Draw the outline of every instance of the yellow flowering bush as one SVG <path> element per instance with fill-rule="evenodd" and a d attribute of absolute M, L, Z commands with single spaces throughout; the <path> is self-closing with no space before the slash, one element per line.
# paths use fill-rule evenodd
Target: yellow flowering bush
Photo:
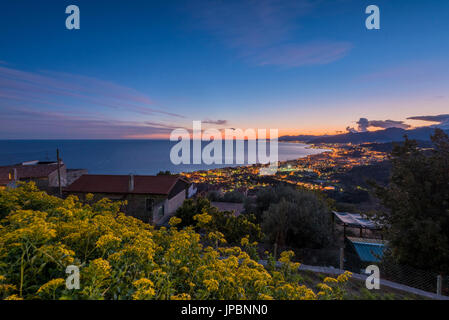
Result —
<path fill-rule="evenodd" d="M 15 294 L 10 296 L 9 296 L 4 299 L 5 300 L 24 300 L 24 299 Z"/>
<path fill-rule="evenodd" d="M 318 284 L 317 286 L 320 290 L 317 294 L 320 298 L 324 299 L 328 299 L 332 298 L 337 299 L 343 299 L 345 292 L 345 287 L 347 282 L 351 276 L 351 272 L 347 271 L 341 274 L 336 278 L 328 277 L 324 278 L 323 283 Z"/>
<path fill-rule="evenodd" d="M 182 220 L 180 218 L 176 217 L 171 217 L 169 221 L 169 225 L 171 226 L 175 226 L 181 223 Z"/>
<path fill-rule="evenodd" d="M 37 293 L 40 297 L 54 299 L 56 298 L 57 290 L 63 286 L 65 285 L 65 280 L 61 278 L 57 278 L 59 279 L 54 279 L 41 286 L 38 290 Z"/>
<path fill-rule="evenodd" d="M 228 246 L 221 232 L 212 231 L 201 236 L 193 227 L 177 228 L 181 220 L 177 218 L 170 220 L 171 227 L 158 229 L 120 212 L 121 203 L 104 199 L 94 203 L 90 201 L 82 202 L 73 196 L 63 199 L 50 196 L 39 190 L 30 182 L 15 189 L 0 190 L 0 299 L 211 299 L 341 299 L 343 284 L 348 280 L 349 274 L 342 275 L 333 280 L 327 280 L 315 291 L 299 283 L 293 275 L 298 264 L 291 262 L 292 253 L 288 252 L 281 255 L 281 268 L 269 270 L 257 262 L 248 248 L 254 248 L 257 243 L 250 243 L 247 236 L 241 242 L 242 247 Z M 66 269 L 70 264 L 80 268 L 80 289 L 67 289 L 65 285 Z M 198 222 L 205 225 L 211 222 L 212 215 L 201 213 L 195 217 Z"/>
<path fill-rule="evenodd" d="M 182 293 L 182 294 L 175 295 L 170 298 L 172 300 L 191 300 L 191 298 L 189 294 Z"/>
<path fill-rule="evenodd" d="M 262 239 L 263 235 L 261 231 L 261 227 L 256 223 L 256 217 L 251 214 L 244 214 L 235 216 L 234 212 L 228 211 L 222 211 L 215 207 L 211 203 L 207 198 L 199 197 L 193 199 L 188 199 L 184 201 L 182 206 L 177 209 L 176 213 L 176 217 L 182 219 L 178 226 L 180 228 L 190 226 L 194 227 L 196 231 L 202 233 L 219 232 L 223 234 L 228 244 L 238 245 L 241 241 L 242 235 L 247 235 L 249 241 L 257 241 Z"/>
<path fill-rule="evenodd" d="M 0 298 L 3 297 L 7 297 L 10 292 L 17 291 L 17 289 L 15 285 L 5 283 L 6 281 L 6 277 L 0 275 Z"/>
<path fill-rule="evenodd" d="M 203 214 L 198 214 L 193 217 L 193 219 L 197 221 L 200 226 L 203 227 L 208 224 L 208 223 L 212 221 L 212 216 L 207 213 L 201 213 Z"/>
<path fill-rule="evenodd" d="M 154 284 L 151 280 L 144 278 L 141 279 L 133 282 L 133 286 L 137 289 L 135 293 L 132 295 L 133 299 L 137 300 L 141 300 L 150 299 L 154 297 L 155 293 Z"/>
<path fill-rule="evenodd" d="M 242 247 L 248 245 L 249 243 L 249 236 L 245 236 L 245 237 L 241 239 L 241 245 Z"/>

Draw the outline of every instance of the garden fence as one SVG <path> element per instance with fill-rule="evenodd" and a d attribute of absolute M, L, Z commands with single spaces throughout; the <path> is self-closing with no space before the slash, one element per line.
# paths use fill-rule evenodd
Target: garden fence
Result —
<path fill-rule="evenodd" d="M 295 252 L 295 260 L 306 265 L 321 267 L 328 267 L 346 270 L 356 273 L 365 274 L 366 267 L 369 265 L 375 265 L 379 267 L 381 279 L 386 280 L 414 288 L 433 293 L 449 296 L 449 274 L 443 275 L 430 271 L 422 270 L 408 266 L 385 262 L 365 262 L 361 261 L 360 256 L 348 251 L 340 248 L 324 249 L 320 249 L 304 248 L 300 249 L 287 247 L 281 247 L 276 249 L 278 253 L 287 250 L 291 250 Z"/>

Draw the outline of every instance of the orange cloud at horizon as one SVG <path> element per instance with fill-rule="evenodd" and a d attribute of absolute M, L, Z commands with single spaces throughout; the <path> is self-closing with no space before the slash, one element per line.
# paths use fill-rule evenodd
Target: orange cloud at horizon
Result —
<path fill-rule="evenodd" d="M 290 135 L 294 136 L 299 135 L 320 135 L 329 134 L 329 135 L 333 134 L 346 133 L 342 130 L 338 131 L 338 128 L 325 128 L 327 129 L 306 130 L 302 131 L 297 129 L 278 129 L 278 137 Z M 171 134 L 141 134 L 139 135 L 127 135 L 122 138 L 124 139 L 169 139 Z M 266 130 L 268 138 L 270 134 L 270 129 L 277 129 L 275 128 L 254 128 L 257 137 L 258 130 Z M 225 128 L 219 130 L 222 134 L 222 140 L 225 136 Z M 190 136 L 191 139 L 192 134 L 191 130 L 189 130 Z M 203 128 L 202 132 L 203 136 L 205 131 Z M 249 128 L 244 128 L 246 129 L 241 129 L 244 131 Z"/>

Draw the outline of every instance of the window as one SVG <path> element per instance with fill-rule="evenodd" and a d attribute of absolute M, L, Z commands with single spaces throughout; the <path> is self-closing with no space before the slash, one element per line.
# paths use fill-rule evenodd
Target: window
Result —
<path fill-rule="evenodd" d="M 160 218 L 164 216 L 164 206 L 163 204 L 159 207 L 158 212 L 158 218 Z"/>
<path fill-rule="evenodd" d="M 153 211 L 154 201 L 153 199 L 146 199 L 146 211 L 151 212 Z"/>

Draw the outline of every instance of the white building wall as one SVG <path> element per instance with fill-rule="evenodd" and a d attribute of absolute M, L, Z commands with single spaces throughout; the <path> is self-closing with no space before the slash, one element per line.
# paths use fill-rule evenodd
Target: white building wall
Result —
<path fill-rule="evenodd" d="M 182 191 L 172 198 L 168 200 L 167 211 L 168 214 L 173 214 L 183 203 L 186 198 L 186 191 L 184 190 Z"/>
<path fill-rule="evenodd" d="M 164 203 L 163 204 L 158 204 L 153 212 L 153 222 L 156 224 L 162 224 L 166 222 L 176 211 L 183 203 L 186 198 L 186 192 L 187 191 L 183 190 L 182 191 L 172 198 L 170 199 L 165 199 Z M 162 205 L 163 205 L 164 209 L 164 215 L 160 218 L 157 212 L 161 206 Z"/>

